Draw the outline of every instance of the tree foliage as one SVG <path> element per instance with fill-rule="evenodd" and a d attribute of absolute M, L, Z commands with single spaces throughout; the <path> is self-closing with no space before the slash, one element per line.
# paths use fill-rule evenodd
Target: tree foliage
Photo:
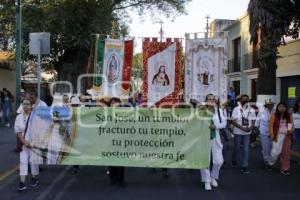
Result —
<path fill-rule="evenodd" d="M 9 46 L 9 42 L 11 42 L 14 31 L 15 25 L 14 27 L 15 13 L 14 2 L 10 0 L 2 0 L 0 4 L 0 50 L 5 50 L 3 51 L 11 50 Z"/>
<path fill-rule="evenodd" d="M 143 64 L 143 54 L 141 53 L 136 53 L 133 58 L 132 71 L 132 76 L 138 78 L 142 78 Z"/>
<path fill-rule="evenodd" d="M 248 12 L 250 16 L 250 25 L 249 29 L 251 36 L 250 42 L 256 45 L 258 42 L 258 30 L 260 30 L 260 41 L 259 60 L 260 68 L 259 66 L 258 89 L 258 94 L 269 94 L 273 95 L 276 94 L 276 67 L 277 69 L 276 61 L 278 52 L 277 48 L 282 44 L 283 38 L 285 36 L 290 36 L 294 38 L 299 38 L 300 22 L 300 2 L 297 0 L 250 0 L 248 7 Z"/>
<path fill-rule="evenodd" d="M 81 73 L 85 73 L 89 53 L 95 38 L 94 34 L 98 33 L 105 34 L 110 34 L 112 27 L 112 22 L 115 21 L 117 25 L 115 32 L 117 36 L 121 34 L 126 35 L 128 27 L 125 20 L 129 12 L 138 11 L 141 15 L 147 10 L 157 11 L 167 16 L 184 13 L 186 3 L 192 0 L 182 0 L 178 1 L 170 0 L 50 0 L 22 0 L 22 24 L 23 46 L 22 57 L 24 61 L 33 59 L 28 53 L 29 35 L 30 32 L 51 32 L 51 55 L 43 59 L 59 73 L 59 78 L 66 80 Z M 4 0 L 0 2 L 0 20 L 1 24 L 0 33 L 0 49 L 6 49 L 8 41 L 14 41 L 15 15 L 14 1 L 10 0 Z"/>

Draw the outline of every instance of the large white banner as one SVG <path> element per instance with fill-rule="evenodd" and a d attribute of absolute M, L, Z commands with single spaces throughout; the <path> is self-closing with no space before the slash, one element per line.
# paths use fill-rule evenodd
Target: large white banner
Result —
<path fill-rule="evenodd" d="M 175 86 L 175 79 L 176 47 L 176 43 L 174 43 L 164 50 L 156 54 L 148 59 L 148 100 L 147 105 L 150 107 L 160 100 L 174 92 Z"/>
<path fill-rule="evenodd" d="M 207 94 L 211 93 L 219 97 L 220 97 L 221 101 L 225 101 L 227 97 L 227 77 L 225 73 L 227 66 L 227 55 L 225 51 L 227 42 L 226 39 L 212 39 L 186 39 L 185 76 L 185 99 L 188 103 L 192 99 L 199 101 L 204 101 Z"/>

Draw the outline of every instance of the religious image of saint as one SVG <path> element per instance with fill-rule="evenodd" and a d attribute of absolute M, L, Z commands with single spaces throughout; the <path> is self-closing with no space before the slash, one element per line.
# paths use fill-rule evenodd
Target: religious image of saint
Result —
<path fill-rule="evenodd" d="M 208 65 L 209 65 L 206 61 L 202 63 L 201 70 L 202 68 L 203 73 L 201 73 L 202 80 L 202 84 L 205 85 L 209 85 L 209 79 L 210 73 L 208 69 Z"/>
<path fill-rule="evenodd" d="M 66 152 L 66 147 L 70 145 L 71 125 L 72 127 L 71 121 L 69 120 L 64 120 L 60 117 L 60 113 L 56 110 L 53 114 L 53 120 L 51 125 L 45 138 L 45 142 L 46 140 L 48 144 L 47 147 L 47 156 L 46 163 L 49 164 L 59 164 L 62 159 L 63 156 Z"/>
<path fill-rule="evenodd" d="M 108 68 L 107 73 L 108 82 L 111 84 L 115 83 L 115 82 L 118 78 L 118 63 L 116 58 L 115 55 L 112 55 L 108 64 Z"/>
<path fill-rule="evenodd" d="M 208 80 L 209 76 L 209 72 L 207 71 L 202 74 L 203 78 L 202 84 L 205 85 L 209 85 Z"/>
<path fill-rule="evenodd" d="M 169 77 L 168 76 L 165 70 L 166 66 L 162 65 L 159 68 L 158 73 L 154 75 L 152 82 L 153 85 L 162 86 L 166 86 L 170 85 Z"/>

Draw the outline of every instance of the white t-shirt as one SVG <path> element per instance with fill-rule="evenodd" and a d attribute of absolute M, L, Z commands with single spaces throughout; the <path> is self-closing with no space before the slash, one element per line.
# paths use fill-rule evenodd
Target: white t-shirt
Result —
<path fill-rule="evenodd" d="M 293 117 L 294 125 L 296 129 L 300 129 L 300 113 L 293 113 Z"/>
<path fill-rule="evenodd" d="M 268 109 L 266 109 L 261 113 L 260 113 L 258 118 L 257 121 L 259 122 L 258 125 L 260 132 L 260 134 L 265 135 L 269 135 L 269 128 L 270 118 L 273 112 L 274 114 L 274 111 L 271 111 L 271 114 Z"/>
<path fill-rule="evenodd" d="M 235 107 L 232 113 L 232 117 L 235 122 L 242 126 L 243 126 L 242 120 L 243 116 L 246 120 L 247 118 L 249 123 L 248 127 L 251 127 L 252 123 L 252 120 L 256 120 L 255 110 L 248 105 L 247 108 L 243 108 L 240 106 Z M 234 127 L 233 132 L 234 134 L 239 135 L 249 135 L 252 133 L 250 132 L 246 132 L 236 127 Z"/>
<path fill-rule="evenodd" d="M 44 106 L 42 107 L 48 106 L 45 102 L 41 100 L 37 100 L 36 104 L 32 105 L 32 109 L 35 109 L 33 108 L 37 107 Z M 23 112 L 23 108 L 22 105 L 20 105 L 17 111 L 18 115 L 19 114 Z"/>
<path fill-rule="evenodd" d="M 25 117 L 22 112 L 21 114 L 17 115 L 15 122 L 14 129 L 16 134 L 21 132 L 24 137 L 24 133 L 26 125 L 29 115 L 28 115 Z M 30 142 L 30 138 L 32 138 L 28 135 L 29 133 L 29 132 L 28 130 L 25 136 L 25 139 Z"/>
<path fill-rule="evenodd" d="M 220 129 L 225 128 L 226 128 L 227 122 L 226 118 L 225 118 L 223 110 L 220 107 L 219 109 L 219 113 L 218 115 L 218 111 L 216 107 L 215 109 L 215 112 L 213 116 L 213 122 L 216 127 L 216 132 L 219 132 Z M 220 114 L 220 118 L 219 119 L 219 114 Z"/>

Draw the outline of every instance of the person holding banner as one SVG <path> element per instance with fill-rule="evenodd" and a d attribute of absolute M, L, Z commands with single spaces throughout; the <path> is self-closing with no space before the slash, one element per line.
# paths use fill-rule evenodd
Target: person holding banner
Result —
<path fill-rule="evenodd" d="M 23 112 L 21 113 L 16 117 L 15 124 L 14 128 L 17 135 L 22 144 L 23 144 L 20 150 L 20 181 L 19 185 L 17 189 L 19 191 L 23 191 L 27 189 L 25 182 L 26 181 L 26 177 L 28 174 L 28 167 L 31 155 L 32 154 L 31 149 L 31 144 L 32 136 L 30 132 L 31 131 L 27 131 L 28 125 L 30 118 L 32 106 L 31 101 L 28 99 L 24 99 L 22 103 Z M 38 186 L 39 182 L 37 177 L 39 174 L 39 166 L 34 164 L 31 164 L 31 174 L 32 172 L 31 186 L 34 187 Z"/>
<path fill-rule="evenodd" d="M 212 156 L 212 158 L 213 164 L 211 172 L 209 169 L 200 169 L 202 182 L 206 183 L 205 184 L 205 190 L 211 190 L 211 186 L 216 187 L 218 187 L 218 183 L 217 181 L 219 177 L 219 172 L 222 165 L 224 161 L 222 152 L 223 146 L 220 137 L 219 133 L 220 129 L 225 128 L 227 124 L 227 122 L 223 113 L 223 110 L 216 103 L 215 96 L 212 94 L 208 94 L 206 97 L 206 104 L 207 108 L 206 108 L 212 115 L 212 119 L 210 127 L 211 131 L 211 138 L 210 145 Z"/>

